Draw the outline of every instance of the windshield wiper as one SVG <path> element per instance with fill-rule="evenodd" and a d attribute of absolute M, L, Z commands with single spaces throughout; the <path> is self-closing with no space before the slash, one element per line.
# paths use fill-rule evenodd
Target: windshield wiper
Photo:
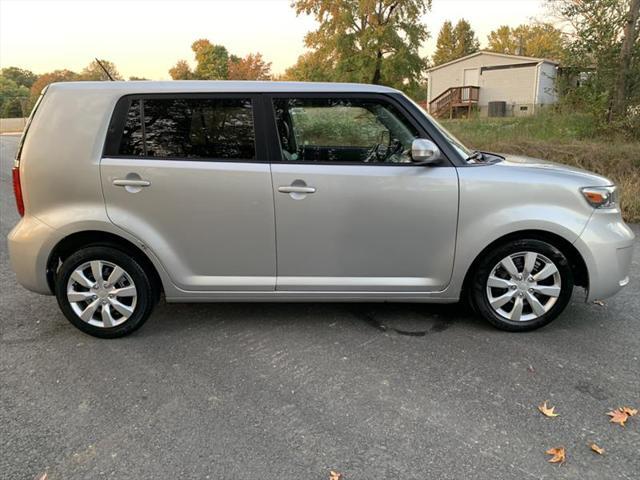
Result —
<path fill-rule="evenodd" d="M 482 162 L 486 161 L 486 159 L 484 153 L 478 150 L 475 150 L 466 159 L 467 162 L 471 163 L 475 163 L 478 161 Z"/>

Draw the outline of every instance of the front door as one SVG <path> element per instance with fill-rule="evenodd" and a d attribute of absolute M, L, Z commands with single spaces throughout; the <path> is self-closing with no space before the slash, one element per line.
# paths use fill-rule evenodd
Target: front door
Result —
<path fill-rule="evenodd" d="M 274 290 L 276 276 L 274 215 L 271 176 L 261 135 L 257 135 L 253 119 L 261 117 L 254 110 L 260 106 L 259 96 L 243 95 L 163 95 L 124 96 L 116 107 L 100 168 L 108 216 L 114 223 L 135 236 L 160 259 L 177 287 L 190 291 L 213 290 Z"/>
<path fill-rule="evenodd" d="M 471 69 L 464 69 L 463 76 L 463 86 L 479 86 L 479 69 L 475 68 Z"/>
<path fill-rule="evenodd" d="M 463 74 L 463 86 L 479 86 L 479 69 L 476 68 L 472 69 L 464 69 Z M 464 102 L 471 100 L 470 95 L 472 90 L 468 89 L 462 89 L 461 100 Z"/>
<path fill-rule="evenodd" d="M 437 166 L 421 166 L 410 163 L 411 141 L 427 135 L 394 99 L 383 96 L 350 96 L 346 95 L 290 96 L 277 95 L 271 99 L 282 161 L 272 163 L 277 241 L 277 290 L 425 292 L 443 290 L 449 282 L 453 265 L 458 203 L 458 183 L 456 170 L 445 161 Z"/>

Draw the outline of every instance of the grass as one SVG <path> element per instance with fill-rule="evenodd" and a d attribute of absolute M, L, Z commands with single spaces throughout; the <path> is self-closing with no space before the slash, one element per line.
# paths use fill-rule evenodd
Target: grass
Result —
<path fill-rule="evenodd" d="M 441 123 L 467 145 L 473 149 L 522 155 L 554 161 L 589 170 L 607 177 L 617 184 L 621 192 L 621 208 L 626 221 L 640 223 L 640 142 L 625 139 L 624 132 L 605 134 L 595 126 L 588 116 L 562 114 L 548 111 L 529 117 L 507 118 L 473 118 L 469 120 L 445 120 Z"/>

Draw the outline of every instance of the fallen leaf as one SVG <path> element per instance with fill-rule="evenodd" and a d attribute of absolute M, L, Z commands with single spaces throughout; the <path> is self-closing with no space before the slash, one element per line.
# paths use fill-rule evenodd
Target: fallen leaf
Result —
<path fill-rule="evenodd" d="M 638 412 L 638 410 L 637 409 L 625 406 L 620 409 L 629 416 L 635 416 Z"/>
<path fill-rule="evenodd" d="M 606 303 L 604 301 L 600 300 L 594 300 L 593 303 L 599 306 L 606 306 Z"/>
<path fill-rule="evenodd" d="M 610 422 L 619 424 L 624 427 L 625 423 L 627 420 L 629 416 L 623 409 L 619 408 L 607 413 L 607 415 L 611 417 Z"/>
<path fill-rule="evenodd" d="M 564 463 L 566 459 L 566 455 L 565 448 L 563 447 L 555 447 L 557 448 L 552 448 L 546 451 L 545 453 L 546 453 L 553 456 L 552 458 L 547 461 L 550 463 L 558 463 L 562 464 Z"/>
<path fill-rule="evenodd" d="M 555 408 L 556 407 L 548 407 L 547 405 L 547 401 L 545 401 L 545 402 L 537 407 L 540 412 L 544 415 L 548 417 L 556 417 L 560 415 L 554 412 Z"/>
<path fill-rule="evenodd" d="M 601 455 L 604 453 L 604 449 L 598 446 L 597 444 L 593 443 L 590 446 L 591 450 Z"/>
<path fill-rule="evenodd" d="M 331 472 L 330 470 L 329 480 L 341 480 L 342 478 L 342 474 L 338 472 L 332 470 Z"/>
<path fill-rule="evenodd" d="M 48 478 L 48 474 L 45 472 L 42 474 L 38 477 L 37 476 L 37 480 L 47 480 Z"/>

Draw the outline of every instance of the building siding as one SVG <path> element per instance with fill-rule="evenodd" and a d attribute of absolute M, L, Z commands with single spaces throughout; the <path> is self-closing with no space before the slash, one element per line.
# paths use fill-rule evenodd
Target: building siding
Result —
<path fill-rule="evenodd" d="M 478 88 L 480 86 L 478 106 L 481 114 L 486 114 L 489 102 L 498 101 L 507 102 L 507 115 L 524 115 L 532 113 L 538 105 L 545 105 L 555 103 L 557 99 L 555 88 L 556 66 L 552 63 L 541 61 L 536 64 L 519 67 L 481 71 L 482 67 L 488 67 L 519 64 L 530 64 L 537 60 L 528 58 L 508 57 L 485 53 L 453 63 L 428 73 L 428 97 L 429 103 L 447 89 L 464 85 L 465 70 L 478 69 Z M 475 77 L 467 71 L 466 79 Z"/>
<path fill-rule="evenodd" d="M 430 101 L 439 95 L 447 89 L 451 87 L 463 85 L 463 77 L 465 69 L 479 68 L 483 67 L 514 64 L 519 63 L 530 63 L 531 60 L 504 57 L 488 54 L 483 54 L 475 57 L 460 61 L 428 73 L 430 81 L 428 95 Z"/>
<path fill-rule="evenodd" d="M 555 81 L 556 83 L 557 71 L 555 65 L 548 63 L 541 63 L 540 68 L 538 86 L 538 93 L 536 103 L 542 105 L 547 105 L 555 103 L 558 98 L 556 86 Z"/>
<path fill-rule="evenodd" d="M 537 66 L 500 70 L 494 70 L 484 71 L 481 76 L 478 106 L 482 114 L 490 101 L 505 101 L 507 104 L 507 111 L 511 112 L 515 115 L 522 113 L 530 113 L 529 111 L 535 102 L 536 84 L 536 75 Z"/>

